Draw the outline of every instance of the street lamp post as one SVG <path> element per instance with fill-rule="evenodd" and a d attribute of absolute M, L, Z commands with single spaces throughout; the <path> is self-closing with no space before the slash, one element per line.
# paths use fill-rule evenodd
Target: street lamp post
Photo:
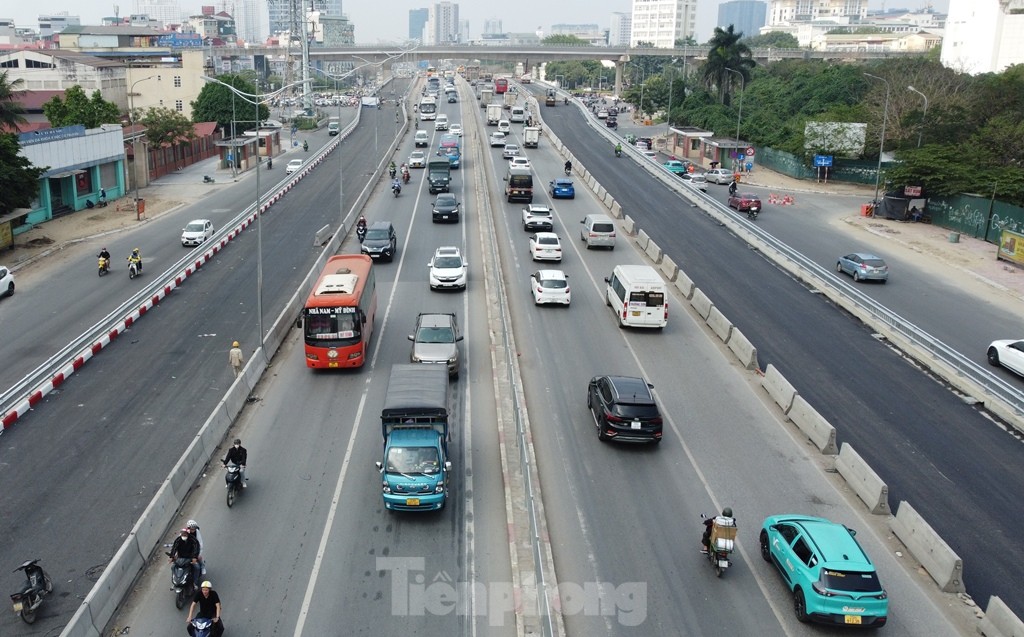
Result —
<path fill-rule="evenodd" d="M 878 203 L 878 196 L 882 158 L 884 150 L 885 133 L 887 125 L 887 114 L 889 102 L 890 90 L 890 84 L 886 79 L 867 73 L 862 73 L 867 77 L 884 82 L 886 87 L 886 93 L 883 114 L 883 120 L 880 138 L 880 142 L 879 157 L 876 172 L 876 176 L 874 192 L 874 197 L 872 201 L 872 214 L 875 214 Z"/>
<path fill-rule="evenodd" d="M 740 101 L 738 109 L 736 141 L 734 164 L 734 169 L 737 173 L 740 172 L 741 166 L 739 166 L 740 146 L 740 127 L 742 112 L 743 95 L 745 91 L 745 80 L 743 74 L 736 70 L 727 67 L 723 67 L 728 71 L 732 73 L 736 73 L 741 78 L 741 92 Z"/>
<path fill-rule="evenodd" d="M 908 90 L 918 94 L 924 99 L 924 107 L 922 115 L 921 123 L 919 126 L 919 133 L 917 147 L 920 148 L 922 139 L 923 128 L 928 108 L 928 99 L 926 95 L 912 86 L 907 85 Z"/>
<path fill-rule="evenodd" d="M 138 136 L 136 135 L 133 139 L 134 168 L 135 176 L 134 182 L 135 182 L 135 208 L 138 219 L 139 215 L 139 155 L 137 147 L 138 143 Z M 129 117 L 130 125 L 134 127 L 134 88 L 138 83 L 155 78 L 160 79 L 160 75 L 152 75 L 137 80 L 131 83 L 129 90 L 129 97 L 130 101 L 129 110 Z"/>
<path fill-rule="evenodd" d="M 670 72 L 670 86 L 668 96 L 668 105 L 666 113 L 666 136 L 671 135 L 671 123 L 670 119 L 672 100 L 674 73 L 674 69 L 671 65 L 667 68 Z"/>

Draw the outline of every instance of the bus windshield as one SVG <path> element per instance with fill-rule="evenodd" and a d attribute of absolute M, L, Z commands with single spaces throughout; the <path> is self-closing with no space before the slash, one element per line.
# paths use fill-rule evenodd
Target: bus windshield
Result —
<path fill-rule="evenodd" d="M 319 346 L 338 346 L 357 342 L 361 339 L 360 324 L 356 308 L 348 307 L 340 308 L 307 308 L 304 322 L 306 340 L 315 341 Z"/>
<path fill-rule="evenodd" d="M 425 102 L 421 102 L 419 108 L 419 112 L 427 114 L 431 114 L 436 112 L 436 103 L 433 101 Z"/>

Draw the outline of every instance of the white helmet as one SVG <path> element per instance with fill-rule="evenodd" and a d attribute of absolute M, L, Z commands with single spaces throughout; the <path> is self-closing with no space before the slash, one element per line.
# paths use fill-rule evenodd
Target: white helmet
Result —
<path fill-rule="evenodd" d="M 187 521 L 186 527 L 190 529 L 198 529 L 199 527 L 198 523 L 195 520 L 191 519 Z"/>

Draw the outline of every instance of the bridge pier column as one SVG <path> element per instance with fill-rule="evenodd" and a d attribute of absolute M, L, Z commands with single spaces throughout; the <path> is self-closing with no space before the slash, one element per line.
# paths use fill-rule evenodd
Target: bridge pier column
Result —
<path fill-rule="evenodd" d="M 614 91 L 615 95 L 621 98 L 622 92 L 623 69 L 627 60 L 621 59 L 621 58 L 615 62 L 615 70 Z"/>

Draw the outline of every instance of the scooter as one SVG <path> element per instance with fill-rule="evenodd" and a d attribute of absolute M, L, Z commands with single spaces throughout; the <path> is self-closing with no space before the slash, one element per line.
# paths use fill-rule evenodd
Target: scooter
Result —
<path fill-rule="evenodd" d="M 194 566 L 191 558 L 183 557 L 176 558 L 171 565 L 171 586 L 170 590 L 175 593 L 175 605 L 179 610 L 183 608 L 187 602 L 191 600 L 196 590 L 196 584 L 194 576 Z M 170 552 L 166 554 L 170 557 Z"/>
<path fill-rule="evenodd" d="M 128 278 L 133 279 L 141 273 L 141 269 L 140 264 L 135 262 L 128 258 L 129 262 L 128 272 L 130 277 Z"/>
<path fill-rule="evenodd" d="M 208 637 L 212 634 L 213 620 L 208 618 L 197 618 L 192 619 L 189 623 L 188 632 L 191 637 Z"/>
<path fill-rule="evenodd" d="M 621 149 L 617 148 L 614 151 L 614 153 L 617 158 L 621 157 L 622 152 Z"/>
<path fill-rule="evenodd" d="M 207 175 L 203 175 L 203 182 L 206 183 L 215 183 L 215 179 Z"/>
<path fill-rule="evenodd" d="M 366 233 L 366 225 L 357 225 L 356 229 L 356 233 L 358 241 L 362 243 L 365 237 Z"/>
<path fill-rule="evenodd" d="M 110 269 L 109 265 L 109 261 L 106 257 L 98 256 L 98 276 L 102 277 L 103 276 L 108 273 Z"/>
<path fill-rule="evenodd" d="M 398 184 L 393 184 L 392 189 L 393 193 L 396 198 L 398 197 L 401 191 L 401 186 Z"/>
<path fill-rule="evenodd" d="M 755 220 L 759 213 L 759 208 L 755 206 L 751 206 L 747 212 L 748 219 Z"/>
<path fill-rule="evenodd" d="M 242 492 L 242 486 L 241 467 L 233 463 L 229 463 L 226 468 L 225 480 L 226 484 L 226 501 L 228 508 L 232 507 L 236 497 Z"/>
<path fill-rule="evenodd" d="M 730 555 L 733 551 L 737 529 L 734 523 L 730 526 L 720 525 L 718 520 L 732 520 L 732 518 L 723 518 L 715 517 L 711 529 L 708 549 L 705 554 L 719 578 L 731 564 Z M 710 519 L 705 514 L 701 514 L 702 519 Z"/>
<path fill-rule="evenodd" d="M 402 179 L 403 183 L 407 184 L 410 182 L 411 176 L 409 171 L 404 171 L 402 175 Z"/>
<path fill-rule="evenodd" d="M 309 142 L 305 141 L 303 143 L 303 150 L 307 152 L 308 152 L 308 143 Z"/>
<path fill-rule="evenodd" d="M 33 624 L 36 618 L 36 612 L 41 605 L 44 597 L 53 590 L 52 580 L 37 563 L 40 559 L 27 561 L 12 572 L 25 571 L 26 581 L 20 592 L 11 595 L 14 612 L 19 614 L 24 623 Z"/>

